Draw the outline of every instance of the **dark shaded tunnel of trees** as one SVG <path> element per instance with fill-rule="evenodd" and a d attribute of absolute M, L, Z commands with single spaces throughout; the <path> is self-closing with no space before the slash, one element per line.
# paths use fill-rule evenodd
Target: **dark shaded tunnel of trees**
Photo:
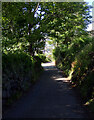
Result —
<path fill-rule="evenodd" d="M 61 2 L 63 3 L 54 2 L 2 2 L 2 69 L 3 75 L 2 73 L 3 81 L 2 80 L 3 88 L 3 104 L 6 105 L 10 104 L 14 100 L 20 97 L 24 91 L 25 91 L 33 84 L 34 84 L 40 75 L 42 73 L 43 69 L 41 65 L 42 62 L 47 62 L 51 61 L 50 58 L 47 58 L 44 53 L 45 45 L 47 39 L 50 39 L 49 45 L 54 46 L 53 52 L 53 56 L 57 67 L 62 70 L 64 75 L 67 77 L 69 76 L 71 79 L 73 87 L 78 87 L 80 90 L 81 96 L 85 99 L 86 103 L 93 112 L 94 110 L 94 30 L 88 32 L 86 29 L 89 23 L 91 23 L 90 9 L 93 7 L 84 2 Z"/>

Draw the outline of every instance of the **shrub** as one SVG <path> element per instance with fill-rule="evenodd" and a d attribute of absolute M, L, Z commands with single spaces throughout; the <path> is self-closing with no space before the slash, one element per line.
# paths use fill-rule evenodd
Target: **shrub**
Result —
<path fill-rule="evenodd" d="M 82 96 L 86 101 L 92 98 L 94 98 L 94 79 L 93 81 L 94 73 L 94 43 L 93 41 L 91 42 L 84 47 L 75 58 L 75 63 L 77 64 L 75 64 L 73 69 L 74 73 L 73 71 L 72 82 L 81 89 L 80 90 Z"/>
<path fill-rule="evenodd" d="M 21 93 L 22 93 L 28 89 L 31 85 L 32 84 L 35 82 L 39 75 L 42 69 L 41 65 L 41 61 L 40 58 L 36 57 L 32 58 L 31 56 L 24 52 L 16 52 L 12 53 L 6 53 L 8 54 L 3 53 L 2 56 L 2 66 L 3 76 L 2 74 L 3 80 L 2 82 L 3 86 L 3 100 L 4 104 L 8 102 L 4 102 L 4 101 L 8 101 L 9 98 L 10 100 L 15 98 L 16 95 L 17 97 L 21 95 Z"/>

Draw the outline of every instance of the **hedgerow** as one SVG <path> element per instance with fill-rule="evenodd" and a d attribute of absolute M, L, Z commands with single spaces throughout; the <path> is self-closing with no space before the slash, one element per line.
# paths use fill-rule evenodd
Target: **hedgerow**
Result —
<path fill-rule="evenodd" d="M 2 93 L 3 98 L 3 102 L 4 106 L 5 104 L 9 104 L 11 103 L 7 101 L 13 101 L 19 97 L 26 91 L 29 89 L 32 84 L 34 84 L 34 83 L 38 78 L 42 70 L 41 64 L 41 60 L 40 62 L 37 55 L 37 58 L 34 58 L 32 57 L 28 54 L 24 52 L 19 52 L 17 51 L 13 53 L 9 52 L 7 54 L 3 53 L 2 56 L 2 73 L 3 71 L 2 77 L 3 95 Z"/>

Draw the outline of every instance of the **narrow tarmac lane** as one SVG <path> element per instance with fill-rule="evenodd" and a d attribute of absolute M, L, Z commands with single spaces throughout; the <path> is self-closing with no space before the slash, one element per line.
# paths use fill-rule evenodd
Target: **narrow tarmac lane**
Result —
<path fill-rule="evenodd" d="M 43 74 L 33 87 L 31 88 L 29 92 L 13 105 L 11 109 L 6 112 L 3 116 L 5 118 L 88 118 L 88 117 L 84 110 L 81 106 L 75 95 L 75 93 L 67 83 L 67 79 L 62 77 L 59 70 L 54 66 L 54 63 L 49 63 L 45 64 L 42 64 L 42 65 L 45 69 L 44 73 Z"/>

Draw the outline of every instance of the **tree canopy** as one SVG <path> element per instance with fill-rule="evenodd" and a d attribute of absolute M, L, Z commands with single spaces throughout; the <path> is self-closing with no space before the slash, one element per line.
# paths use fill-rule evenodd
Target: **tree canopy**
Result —
<path fill-rule="evenodd" d="M 41 71 L 43 70 L 41 66 L 41 62 L 45 62 L 50 61 L 42 54 L 44 50 L 47 39 L 50 45 L 49 44 L 48 52 L 51 51 L 50 48 L 52 49 L 54 45 L 53 55 L 56 62 L 56 66 L 63 71 L 63 76 L 71 78 L 71 82 L 73 86 L 79 86 L 82 96 L 87 100 L 91 99 L 93 102 L 93 111 L 94 109 L 94 72 L 94 41 L 91 36 L 92 36 L 94 31 L 88 32 L 86 30 L 87 26 L 91 21 L 90 10 L 91 6 L 84 2 L 39 2 L 8 2 L 2 3 L 2 47 L 3 55 L 2 53 L 3 65 L 3 83 L 4 89 L 7 93 L 5 94 L 8 96 L 15 95 L 15 88 L 20 88 L 17 90 L 25 90 L 27 86 L 31 83 L 35 81 Z M 49 58 L 51 58 L 51 54 L 49 54 Z M 13 92 L 8 92 L 11 91 Z"/>
<path fill-rule="evenodd" d="M 68 48 L 68 44 L 70 44 L 73 39 L 81 36 L 86 34 L 86 30 L 85 30 L 90 21 L 89 20 L 90 16 L 91 17 L 89 14 L 89 9 L 90 7 L 84 2 L 64 2 L 60 3 L 56 2 L 49 2 L 45 3 L 39 2 L 23 2 L 19 3 L 13 2 L 4 2 L 6 3 L 2 3 L 2 26 L 3 42 L 2 40 L 3 46 L 3 50 L 9 50 L 19 49 L 24 50 L 28 52 L 33 56 L 34 56 L 35 52 L 38 53 L 42 52 L 42 49 L 43 51 L 45 45 L 45 41 L 46 37 L 48 37 L 54 41 L 58 47 L 59 46 L 66 45 Z"/>

